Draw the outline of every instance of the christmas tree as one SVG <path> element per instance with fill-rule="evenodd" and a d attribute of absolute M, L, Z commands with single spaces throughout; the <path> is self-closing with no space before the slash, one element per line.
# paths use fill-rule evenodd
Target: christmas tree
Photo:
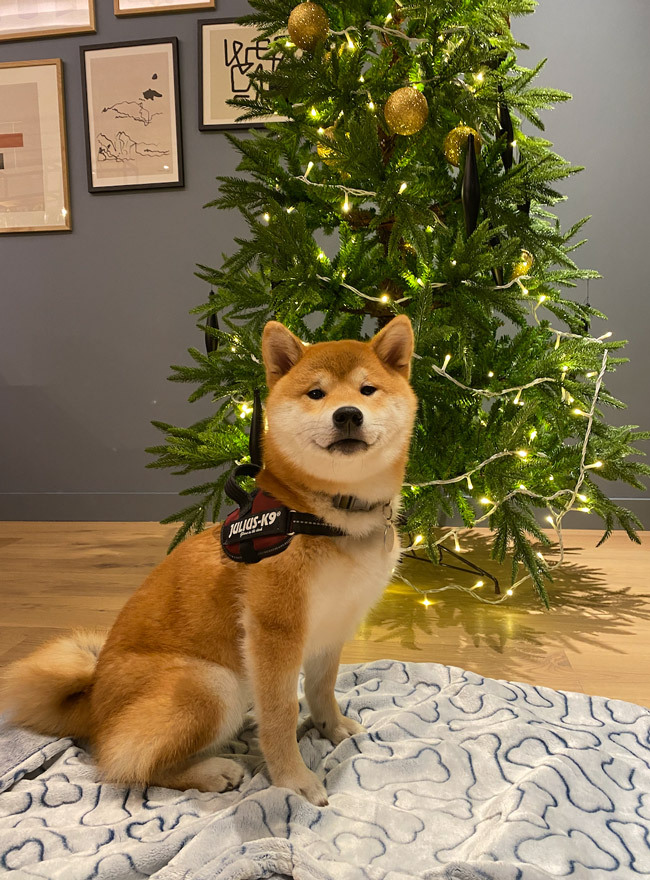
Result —
<path fill-rule="evenodd" d="M 335 0 L 296 5 L 288 0 L 255 0 L 245 22 L 258 26 L 279 61 L 273 71 L 256 71 L 254 97 L 234 99 L 245 119 L 280 117 L 261 129 L 228 138 L 240 155 L 239 176 L 220 178 L 220 194 L 210 206 L 241 211 L 250 233 L 218 269 L 200 265 L 199 275 L 212 287 L 208 302 L 198 307 L 208 353 L 191 348 L 192 366 L 174 366 L 171 380 L 197 384 L 189 400 L 211 397 L 214 414 L 186 428 L 155 422 L 166 435 L 152 466 L 210 473 L 208 480 L 183 492 L 193 503 L 164 521 L 182 523 L 174 542 L 220 517 L 227 475 L 246 457 L 254 389 L 265 387 L 259 348 L 263 324 L 273 316 L 306 341 L 367 337 L 401 312 L 412 319 L 418 346 L 411 380 L 420 402 L 403 505 L 403 531 L 435 560 L 437 544 L 455 537 L 457 530 L 433 531 L 447 517 L 458 517 L 466 526 L 490 525 L 495 559 L 513 558 L 513 584 L 529 578 L 545 603 L 550 566 L 534 545 L 550 543 L 540 524 L 548 520 L 561 542 L 562 520 L 571 508 L 592 512 L 605 520 L 604 540 L 619 525 L 636 541 L 634 514 L 609 500 L 601 480 L 623 480 L 635 487 L 650 469 L 629 457 L 639 453 L 634 444 L 650 434 L 606 423 L 603 407 L 624 407 L 606 389 L 605 378 L 625 360 L 615 354 L 625 343 L 591 335 L 590 318 L 605 316 L 569 296 L 570 290 L 598 273 L 578 267 L 572 257 L 584 219 L 564 232 L 551 208 L 563 199 L 557 183 L 580 170 L 554 153 L 550 142 L 532 131 L 544 129 L 539 113 L 570 95 L 534 84 L 542 63 L 532 70 L 518 65 L 509 17 L 533 12 L 535 0 Z"/>

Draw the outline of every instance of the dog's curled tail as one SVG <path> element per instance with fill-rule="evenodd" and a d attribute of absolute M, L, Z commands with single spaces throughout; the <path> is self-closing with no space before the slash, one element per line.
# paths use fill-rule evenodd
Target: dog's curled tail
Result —
<path fill-rule="evenodd" d="M 90 735 L 90 694 L 98 656 L 106 638 L 106 633 L 91 631 L 77 631 L 68 636 L 58 637 L 44 644 L 31 654 L 13 663 L 3 672 L 0 683 L 0 706 L 8 713 L 9 722 L 48 735 L 86 737 Z"/>

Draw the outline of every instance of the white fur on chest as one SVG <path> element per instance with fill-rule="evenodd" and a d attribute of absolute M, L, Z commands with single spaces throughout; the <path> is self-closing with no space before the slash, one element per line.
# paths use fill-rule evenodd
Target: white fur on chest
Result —
<path fill-rule="evenodd" d="M 380 598 L 398 561 L 401 552 L 397 536 L 392 550 L 387 552 L 383 541 L 383 530 L 363 539 L 340 539 L 340 546 L 343 552 L 323 562 L 317 571 L 309 588 L 308 622 L 305 655 L 320 654 L 328 648 L 338 646 L 353 635 L 365 614 Z"/>

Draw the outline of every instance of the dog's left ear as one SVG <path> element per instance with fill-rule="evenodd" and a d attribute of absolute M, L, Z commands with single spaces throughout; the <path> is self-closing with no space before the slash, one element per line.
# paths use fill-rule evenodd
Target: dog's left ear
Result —
<path fill-rule="evenodd" d="M 269 389 L 299 361 L 304 353 L 305 347 L 301 340 L 282 324 L 276 321 L 269 321 L 264 328 L 262 339 L 262 353 L 266 371 L 267 384 Z"/>
<path fill-rule="evenodd" d="M 406 315 L 398 315 L 389 322 L 373 339 L 370 344 L 376 354 L 386 366 L 398 372 L 408 380 L 410 374 L 410 370 L 414 347 L 414 337 L 411 323 Z"/>

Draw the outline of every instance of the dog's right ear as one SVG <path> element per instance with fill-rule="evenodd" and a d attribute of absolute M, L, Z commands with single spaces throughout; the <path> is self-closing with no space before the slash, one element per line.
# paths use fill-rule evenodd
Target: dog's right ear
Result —
<path fill-rule="evenodd" d="M 269 321 L 264 328 L 262 339 L 262 353 L 266 371 L 267 384 L 269 389 L 297 363 L 303 355 L 305 347 L 301 340 L 282 324 L 276 321 Z"/>

